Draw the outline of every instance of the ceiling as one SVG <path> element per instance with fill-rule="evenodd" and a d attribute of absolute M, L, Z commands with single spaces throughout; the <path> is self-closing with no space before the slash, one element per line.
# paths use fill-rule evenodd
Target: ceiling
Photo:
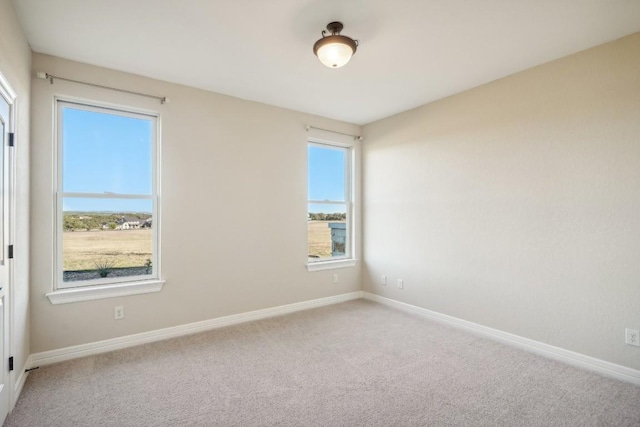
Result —
<path fill-rule="evenodd" d="M 181 84 L 255 101 L 359 124 L 365 124 L 468 89 L 557 58 L 640 31 L 640 0 L 212 0 L 12 0 L 27 38 L 34 51 Z M 342 33 L 360 41 L 358 51 L 349 64 L 339 69 L 325 68 L 314 55 L 311 48 L 328 22 L 340 20 L 346 25 Z"/>

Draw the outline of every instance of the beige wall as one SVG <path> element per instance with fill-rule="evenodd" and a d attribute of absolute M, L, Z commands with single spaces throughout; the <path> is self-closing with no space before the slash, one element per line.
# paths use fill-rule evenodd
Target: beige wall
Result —
<path fill-rule="evenodd" d="M 640 33 L 514 75 L 474 89 L 365 126 L 363 193 L 364 290 L 639 370 L 640 348 L 624 345 L 624 327 L 640 328 Z M 379 285 L 380 275 L 388 275 L 388 286 Z M 404 291 L 395 286 L 397 278 L 405 279 Z"/>
<path fill-rule="evenodd" d="M 307 153 L 305 124 L 309 124 L 344 132 L 360 133 L 357 126 L 181 86 L 34 53 L 32 70 L 170 97 L 171 103 L 163 105 L 154 100 L 58 81 L 52 85 L 47 81 L 32 79 L 33 98 L 32 132 L 33 138 L 32 167 L 32 349 L 34 353 L 234 314 L 360 290 L 360 267 L 309 273 L 306 269 L 306 159 Z M 160 111 L 162 124 L 162 207 L 161 230 L 164 289 L 157 293 L 53 306 L 45 296 L 53 287 L 53 169 L 52 111 L 54 94 L 84 98 Z M 116 305 L 124 305 L 126 318 L 116 321 L 112 317 Z M 332 284 L 330 276 L 339 273 L 339 284 Z"/>
<path fill-rule="evenodd" d="M 640 76 L 639 33 L 366 126 L 363 148 L 364 222 L 364 290 L 640 370 L 638 349 L 623 344 L 624 327 L 640 328 L 640 280 L 636 257 L 640 250 L 640 143 Z M 311 273 L 306 272 L 306 123 L 358 134 L 358 126 L 56 58 L 35 54 L 32 69 L 170 97 L 170 104 L 57 81 L 54 85 L 33 78 L 32 137 L 32 319 L 31 349 L 34 353 L 253 310 L 360 290 L 359 268 Z M 160 293 L 52 306 L 44 294 L 52 290 L 53 230 L 52 111 L 54 94 L 157 110 L 162 114 L 162 211 L 163 275 L 168 282 Z M 127 318 L 115 322 L 112 307 L 124 304 Z M 403 291 L 394 286 L 398 277 L 406 281 Z M 379 276 L 388 275 L 389 285 L 379 286 Z M 341 276 L 338 285 L 330 284 L 334 271 Z M 196 227 L 183 219 L 202 219 Z"/>
<path fill-rule="evenodd" d="M 0 0 L 0 71 L 8 81 L 16 93 L 16 137 L 15 160 L 16 172 L 14 238 L 13 285 L 9 296 L 11 301 L 12 319 L 11 327 L 12 333 L 11 354 L 14 358 L 13 381 L 17 381 L 23 373 L 26 360 L 30 353 L 29 340 L 29 155 L 30 77 L 31 51 L 20 27 L 13 7 L 9 0 Z"/>

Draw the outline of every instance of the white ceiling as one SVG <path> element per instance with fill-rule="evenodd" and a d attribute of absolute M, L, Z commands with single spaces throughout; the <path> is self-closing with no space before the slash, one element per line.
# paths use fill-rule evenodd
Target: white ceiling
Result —
<path fill-rule="evenodd" d="M 635 32 L 640 31 L 640 0 L 133 0 L 12 0 L 28 40 L 34 51 L 186 85 L 278 106 L 360 124 L 364 124 L 482 84 L 531 67 Z M 342 33 L 360 41 L 360 47 L 350 63 L 340 69 L 325 69 L 313 54 L 312 46 L 328 22 L 340 20 L 346 25 Z"/>

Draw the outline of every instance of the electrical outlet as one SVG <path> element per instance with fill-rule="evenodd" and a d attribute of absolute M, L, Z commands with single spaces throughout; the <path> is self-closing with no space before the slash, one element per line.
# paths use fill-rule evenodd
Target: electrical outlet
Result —
<path fill-rule="evenodd" d="M 124 307 L 122 306 L 116 306 L 114 309 L 114 319 L 118 320 L 123 319 L 124 319 Z"/>
<path fill-rule="evenodd" d="M 338 274 L 333 274 L 332 278 L 332 282 L 333 284 L 337 284 L 338 282 Z"/>
<path fill-rule="evenodd" d="M 381 284 L 383 285 L 387 285 L 387 279 L 386 275 L 382 275 L 381 278 Z"/>
<path fill-rule="evenodd" d="M 404 285 L 404 283 L 403 279 L 398 279 L 397 282 L 397 286 L 399 289 L 403 289 Z"/>
<path fill-rule="evenodd" d="M 625 332 L 625 343 L 629 345 L 636 346 L 640 347 L 640 331 L 631 329 L 626 327 Z"/>

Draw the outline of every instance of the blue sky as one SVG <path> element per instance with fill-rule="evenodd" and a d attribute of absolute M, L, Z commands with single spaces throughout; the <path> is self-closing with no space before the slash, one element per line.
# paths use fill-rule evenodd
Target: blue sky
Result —
<path fill-rule="evenodd" d="M 63 191 L 67 193 L 106 193 L 151 195 L 152 157 L 152 129 L 154 121 L 65 107 L 63 111 Z M 308 189 L 309 199 L 341 201 L 345 200 L 345 172 L 346 150 L 323 146 L 309 145 L 308 150 L 309 169 L 308 173 L 309 185 Z M 65 197 L 63 201 L 63 211 L 138 212 L 151 213 L 152 201 L 146 200 L 75 198 Z M 310 212 L 344 212 L 344 206 L 323 204 L 309 204 Z"/>
<path fill-rule="evenodd" d="M 152 131 L 153 121 L 64 107 L 63 114 L 63 191 L 67 192 L 136 194 L 151 195 L 152 159 Z M 129 212 L 151 212 L 151 204 L 150 200 L 70 198 L 64 198 L 63 203 L 63 211 L 106 211 Z"/>
<path fill-rule="evenodd" d="M 344 149 L 318 146 L 310 144 L 308 148 L 308 196 L 310 200 L 322 200 L 343 201 L 346 199 L 345 188 L 345 171 L 346 153 Z M 309 204 L 309 211 L 315 213 L 325 213 L 344 212 L 344 206 L 338 205 L 316 204 Z"/>

